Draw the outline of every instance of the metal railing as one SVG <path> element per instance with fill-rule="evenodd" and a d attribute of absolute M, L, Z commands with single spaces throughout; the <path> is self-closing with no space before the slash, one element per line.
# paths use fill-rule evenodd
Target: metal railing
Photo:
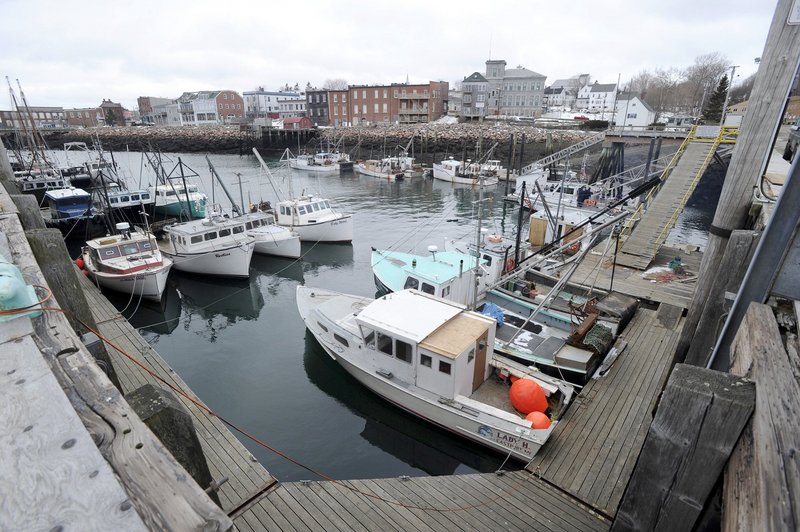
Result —
<path fill-rule="evenodd" d="M 525 175 L 530 173 L 537 168 L 541 168 L 559 161 L 571 155 L 601 142 L 605 139 L 606 132 L 603 131 L 585 139 L 553 154 L 538 160 L 524 167 L 520 171 L 520 175 Z"/>

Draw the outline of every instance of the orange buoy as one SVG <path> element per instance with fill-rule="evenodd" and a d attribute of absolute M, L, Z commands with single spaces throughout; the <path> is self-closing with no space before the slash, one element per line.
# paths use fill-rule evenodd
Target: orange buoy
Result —
<path fill-rule="evenodd" d="M 76 259 L 75 260 L 74 262 L 77 267 L 82 270 L 85 266 L 85 264 L 84 260 L 80 257 Z"/>
<path fill-rule="evenodd" d="M 520 378 L 514 375 L 510 375 L 510 380 L 512 384 L 518 380 Z"/>
<path fill-rule="evenodd" d="M 530 421 L 532 429 L 546 429 L 550 427 L 551 423 L 550 418 L 545 414 L 541 412 L 535 411 L 530 413 L 526 416 L 526 420 Z"/>
<path fill-rule="evenodd" d="M 522 378 L 513 383 L 509 391 L 509 396 L 513 407 L 524 414 L 528 414 L 533 411 L 544 412 L 548 406 L 547 399 L 541 387 L 533 380 Z"/>

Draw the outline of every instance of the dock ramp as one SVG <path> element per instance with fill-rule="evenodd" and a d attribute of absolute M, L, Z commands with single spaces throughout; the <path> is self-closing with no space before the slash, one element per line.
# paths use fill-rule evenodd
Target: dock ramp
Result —
<path fill-rule="evenodd" d="M 662 174 L 662 184 L 651 191 L 623 229 L 621 235 L 624 241 L 616 260 L 617 264 L 641 270 L 645 270 L 652 261 L 674 225 L 700 179 L 708 167 L 721 143 L 735 143 L 736 130 L 731 128 L 721 128 L 717 126 L 699 126 L 692 130 Z"/>

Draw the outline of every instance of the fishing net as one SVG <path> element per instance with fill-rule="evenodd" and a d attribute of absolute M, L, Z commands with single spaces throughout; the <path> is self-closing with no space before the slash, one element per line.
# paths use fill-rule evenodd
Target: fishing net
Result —
<path fill-rule="evenodd" d="M 583 344 L 590 347 L 597 353 L 605 353 L 610 348 L 614 338 L 612 331 L 608 328 L 600 324 L 595 324 L 589 331 L 583 339 Z"/>

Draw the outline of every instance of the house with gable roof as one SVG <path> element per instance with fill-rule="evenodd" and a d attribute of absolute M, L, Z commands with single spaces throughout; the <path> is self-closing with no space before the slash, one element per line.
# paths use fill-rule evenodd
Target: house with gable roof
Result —
<path fill-rule="evenodd" d="M 637 93 L 627 92 L 620 92 L 617 96 L 613 122 L 618 127 L 645 127 L 655 123 L 656 114 L 654 110 L 645 102 L 640 97 Z"/>
<path fill-rule="evenodd" d="M 462 83 L 462 116 L 469 119 L 482 118 L 487 115 L 487 100 L 490 93 L 488 80 L 479 72 L 475 72 L 464 79 Z"/>

